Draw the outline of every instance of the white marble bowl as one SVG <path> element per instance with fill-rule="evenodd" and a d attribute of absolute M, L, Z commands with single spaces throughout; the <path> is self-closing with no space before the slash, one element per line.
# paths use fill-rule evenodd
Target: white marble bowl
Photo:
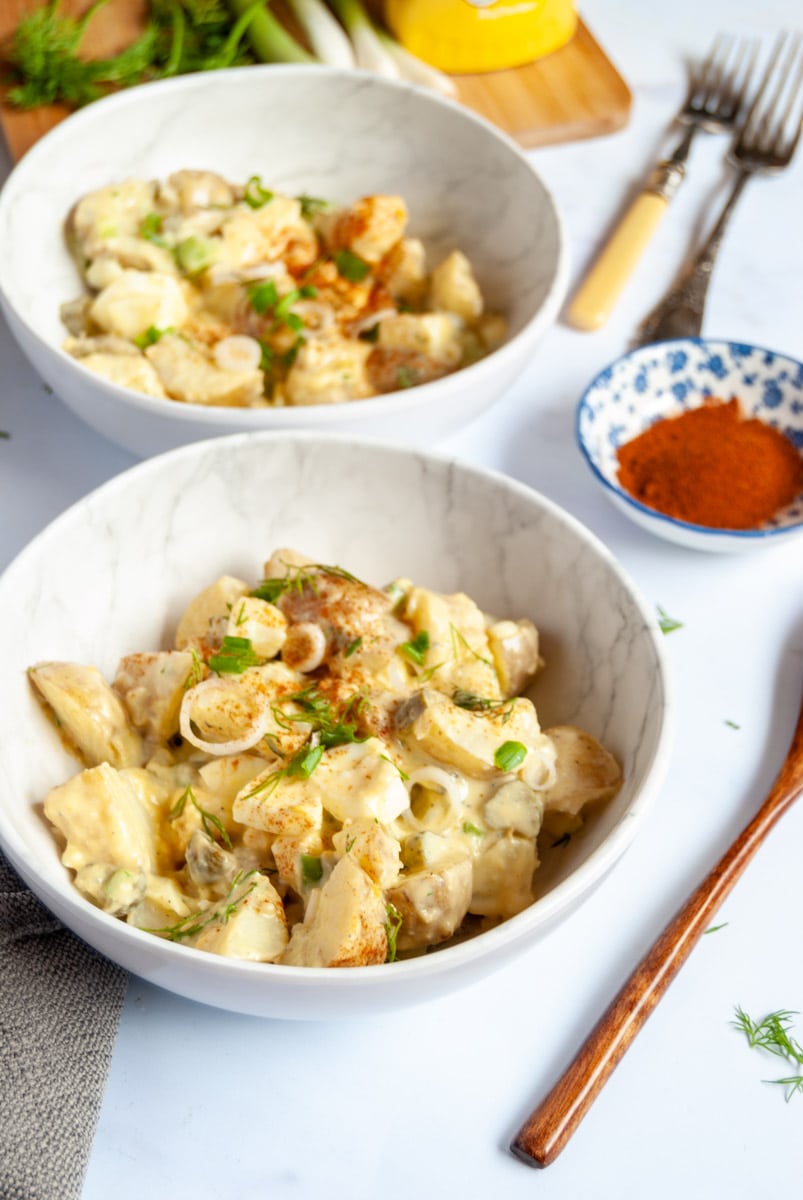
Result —
<path fill-rule="evenodd" d="M 34 540 L 0 578 L 0 606 L 8 630 L 0 674 L 0 845 L 23 878 L 62 921 L 108 957 L 156 984 L 202 1002 L 245 1013 L 288 1018 L 329 1018 L 379 1012 L 429 999 L 478 979 L 532 944 L 594 887 L 630 843 L 668 765 L 672 712 L 661 636 L 651 611 L 606 548 L 572 517 L 527 487 L 499 475 L 430 454 L 332 435 L 259 433 L 197 443 L 137 465 L 77 503 Z M 25 674 L 29 664 L 51 659 L 95 664 L 110 678 L 121 654 L 167 645 L 178 616 L 191 595 L 223 572 L 258 578 L 265 555 L 278 545 L 296 546 L 321 561 L 337 563 L 379 586 L 400 574 L 443 591 L 465 590 L 490 612 L 532 618 L 541 630 L 547 667 L 531 692 L 543 724 L 572 721 L 602 739 L 624 765 L 624 788 L 581 835 L 547 855 L 537 876 L 539 897 L 528 910 L 473 940 L 407 961 L 380 966 L 327 970 L 238 962 L 174 944 L 128 926 L 94 907 L 74 889 L 41 811 L 44 795 L 78 769 L 34 699 Z"/>
<path fill-rule="evenodd" d="M 620 358 L 597 375 L 582 396 L 577 409 L 576 432 L 578 445 L 591 471 L 614 504 L 633 521 L 657 536 L 691 549 L 727 553 L 774 545 L 803 532 L 803 493 L 759 529 L 743 530 L 718 529 L 686 523 L 647 507 L 624 490 L 618 480 L 617 447 L 642 433 L 659 418 L 673 417 L 702 405 L 711 395 L 726 401 L 737 396 L 744 416 L 759 419 L 784 433 L 803 454 L 803 363 L 766 348 L 718 339 L 682 338 L 642 347 Z"/>
<path fill-rule="evenodd" d="M 102 434 L 141 457 L 220 434 L 251 430 L 304 428 L 356 433 L 425 445 L 468 422 L 495 401 L 527 364 L 537 341 L 555 318 L 564 294 L 568 269 L 560 218 L 550 194 L 515 144 L 482 118 L 432 92 L 366 74 L 312 66 L 268 66 L 192 75 L 135 88 L 91 105 L 59 125 L 23 158 L 0 193 L 0 300 L 15 337 L 37 371 L 75 413 Z M 59 319 L 59 303 L 80 296 L 83 287 L 63 241 L 63 221 L 74 201 L 87 191 L 125 177 L 160 178 L 181 167 L 212 169 L 237 182 L 257 174 L 277 189 L 323 196 L 342 203 L 379 191 L 402 194 L 411 214 L 410 231 L 424 240 L 433 260 L 460 247 L 472 260 L 489 308 L 506 314 L 511 332 L 506 344 L 485 359 L 441 380 L 364 401 L 311 407 L 249 410 L 187 404 L 151 398 L 101 379 L 60 349 L 66 333 Z"/>

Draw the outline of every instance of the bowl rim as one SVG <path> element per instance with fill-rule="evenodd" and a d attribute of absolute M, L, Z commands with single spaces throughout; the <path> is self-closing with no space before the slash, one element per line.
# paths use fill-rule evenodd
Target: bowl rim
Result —
<path fill-rule="evenodd" d="M 215 72 L 215 84 L 276 75 L 302 77 L 313 74 L 360 81 L 366 86 L 417 95 L 424 101 L 452 111 L 506 147 L 539 185 L 554 228 L 556 243 L 555 271 L 539 308 L 517 332 L 483 358 L 437 380 L 353 402 L 304 406 L 326 425 L 336 427 L 354 419 L 355 403 L 367 417 L 379 418 L 416 408 L 410 397 L 420 398 L 422 391 L 456 378 L 476 380 L 477 385 L 497 368 L 518 357 L 518 350 L 537 338 L 556 320 L 568 289 L 570 257 L 566 223 L 551 189 L 512 137 L 475 111 L 426 87 L 400 79 L 387 79 L 366 70 L 334 67 L 321 63 L 278 63 L 225 68 Z M 102 380 L 113 400 L 144 415 L 180 425 L 195 423 L 213 428 L 223 422 L 229 430 L 260 428 L 293 429 L 300 410 L 292 406 L 247 409 L 175 401 L 147 395 L 110 380 Z M 13 168 L 0 191 L 0 225 L 5 205 L 16 182 L 48 155 L 51 146 L 63 138 L 71 137 L 102 114 L 137 104 L 141 88 L 158 89 L 160 93 L 190 92 L 208 86 L 209 79 L 201 72 L 152 81 L 102 98 L 71 114 L 39 139 Z M 3 264 L 0 258 L 0 300 L 33 341 L 55 356 L 60 368 L 76 372 L 79 379 L 98 382 L 98 376 L 62 348 L 43 338 L 13 301 L 3 280 Z"/>
<path fill-rule="evenodd" d="M 605 544 L 578 519 L 547 496 L 498 470 L 470 463 L 447 453 L 396 445 L 381 439 L 307 430 L 265 431 L 195 441 L 136 463 L 80 498 L 34 536 L 0 575 L 0 599 L 14 591 L 15 579 L 40 552 L 41 545 L 76 521 L 79 509 L 163 472 L 179 459 L 236 454 L 238 448 L 260 446 L 269 453 L 271 443 L 325 443 L 405 458 L 414 457 L 437 466 L 441 471 L 466 473 L 483 485 L 489 484 L 514 493 L 567 526 L 601 558 L 629 594 L 642 617 L 655 655 L 660 688 L 661 721 L 652 756 L 645 768 L 648 778 L 636 791 L 617 825 L 569 876 L 521 912 L 479 935 L 433 953 L 380 965 L 389 969 L 377 972 L 376 966 L 353 967 L 345 971 L 228 959 L 152 936 L 96 908 L 77 891 L 70 877 L 58 886 L 37 872 L 37 861 L 16 829 L 11 814 L 0 804 L 0 846 L 13 866 L 46 905 L 53 903 L 62 921 L 94 945 L 86 929 L 97 929 L 97 937 L 121 938 L 128 950 L 120 956 L 126 961 L 143 949 L 153 965 L 158 958 L 173 964 L 204 963 L 206 972 L 218 970 L 243 980 L 261 980 L 279 988 L 328 986 L 347 991 L 356 985 L 373 990 L 382 989 L 395 979 L 419 980 L 456 972 L 473 961 L 492 961 L 506 949 L 549 924 L 561 913 L 568 915 L 574 905 L 589 896 L 631 844 L 668 771 L 675 731 L 676 705 L 669 662 L 657 619 L 638 587 Z"/>
<path fill-rule="evenodd" d="M 606 476 L 599 467 L 589 449 L 581 428 L 583 416 L 590 408 L 590 395 L 619 364 L 648 353 L 679 345 L 746 347 L 788 361 L 803 371 L 803 362 L 785 352 L 741 340 L 714 337 L 697 336 L 675 338 L 634 348 L 612 360 L 598 372 L 582 392 L 575 411 L 575 441 L 589 468 L 598 481 L 612 496 L 660 525 L 697 535 L 722 539 L 731 538 L 737 541 L 758 541 L 799 532 L 803 521 L 790 525 L 747 530 L 705 526 L 672 517 L 644 504 Z"/>

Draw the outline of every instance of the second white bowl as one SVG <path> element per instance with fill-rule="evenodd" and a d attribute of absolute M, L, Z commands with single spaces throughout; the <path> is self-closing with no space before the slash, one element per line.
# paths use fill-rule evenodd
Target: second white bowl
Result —
<path fill-rule="evenodd" d="M 550 194 L 515 144 L 487 122 L 435 93 L 367 74 L 313 66 L 267 66 L 192 75 L 139 87 L 93 104 L 60 124 L 23 158 L 0 193 L 0 301 L 16 339 L 40 375 L 78 416 L 106 437 L 142 457 L 214 435 L 248 430 L 303 428 L 359 433 L 424 445 L 465 424 L 494 402 L 527 364 L 535 343 L 555 318 L 565 290 L 568 267 L 560 218 Z M 66 334 L 59 317 L 59 304 L 81 294 L 82 285 L 63 239 L 63 222 L 73 203 L 88 191 L 126 177 L 161 178 L 180 168 L 209 169 L 239 183 L 258 173 L 269 186 L 295 194 L 305 192 L 346 204 L 376 191 L 402 194 L 411 213 L 410 232 L 424 241 L 433 261 L 458 247 L 471 259 L 489 308 L 506 315 L 511 336 L 502 347 L 474 365 L 431 383 L 363 401 L 303 408 L 230 409 L 154 399 L 102 379 L 60 349 Z"/>

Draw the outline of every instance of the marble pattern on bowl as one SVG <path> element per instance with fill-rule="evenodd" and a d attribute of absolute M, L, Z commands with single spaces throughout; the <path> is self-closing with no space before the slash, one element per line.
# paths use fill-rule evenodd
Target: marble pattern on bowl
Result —
<path fill-rule="evenodd" d="M 661 635 L 650 610 L 609 552 L 573 518 L 537 493 L 502 476 L 438 457 L 334 436 L 255 434 L 198 443 L 135 467 L 80 501 L 34 540 L 0 579 L 0 603 L 14 636 L 5 651 L 0 679 L 0 740 L 6 749 L 0 763 L 0 843 L 23 877 L 61 919 L 99 950 L 136 973 L 188 997 L 238 1011 L 289 1018 L 353 1015 L 422 1001 L 471 981 L 527 947 L 591 890 L 629 844 L 666 771 L 672 724 L 672 709 Z M 496 615 L 530 616 L 540 627 L 548 665 L 532 693 L 543 723 L 575 721 L 603 740 L 621 759 L 626 779 L 621 793 L 553 863 L 544 892 L 531 908 L 475 940 L 393 966 L 331 971 L 240 963 L 174 945 L 129 927 L 94 908 L 73 889 L 40 811 L 47 790 L 77 770 L 30 694 L 24 670 L 37 660 L 60 659 L 92 663 L 111 676 L 122 653 L 165 645 L 181 609 L 194 592 L 224 571 L 259 578 L 265 556 L 278 545 L 295 545 L 322 561 L 339 563 L 377 585 L 403 574 L 442 591 L 465 590 Z"/>
<path fill-rule="evenodd" d="M 714 530 L 682 522 L 654 511 L 630 496 L 618 482 L 617 448 L 644 431 L 657 420 L 678 415 L 703 404 L 708 396 L 727 401 L 737 396 L 744 416 L 760 419 L 784 434 L 803 454 L 803 363 L 778 352 L 745 344 L 713 339 L 679 339 L 643 347 L 617 360 L 598 374 L 582 396 L 577 410 L 576 431 L 578 444 L 593 473 L 619 508 L 644 527 L 665 538 L 693 548 L 730 551 L 768 544 L 781 535 L 803 530 L 803 493 L 758 530 Z"/>

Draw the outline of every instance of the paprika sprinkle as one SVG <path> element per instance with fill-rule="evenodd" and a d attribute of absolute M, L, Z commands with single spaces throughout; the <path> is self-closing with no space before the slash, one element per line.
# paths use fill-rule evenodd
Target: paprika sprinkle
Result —
<path fill-rule="evenodd" d="M 703 526 L 726 529 L 751 529 L 759 527 L 803 491 L 803 457 L 784 434 L 756 418 L 744 419 L 736 397 L 727 402 L 712 398 L 696 409 L 687 410 L 678 416 L 662 419 L 618 449 L 619 481 L 624 489 L 643 504 L 673 518 Z"/>

